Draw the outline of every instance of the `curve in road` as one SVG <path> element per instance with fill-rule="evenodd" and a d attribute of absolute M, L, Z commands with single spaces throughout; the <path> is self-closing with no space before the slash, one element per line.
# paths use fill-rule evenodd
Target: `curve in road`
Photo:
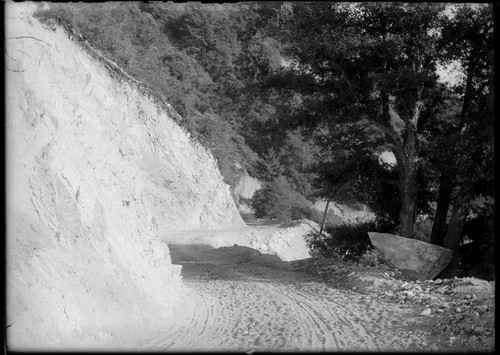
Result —
<path fill-rule="evenodd" d="M 421 316 L 410 306 L 390 303 L 349 291 L 332 288 L 310 275 L 293 270 L 290 263 L 284 262 L 275 256 L 262 254 L 250 248 L 238 246 L 215 249 L 205 245 L 186 245 L 170 244 L 172 263 L 184 265 L 182 275 L 186 284 L 192 289 L 191 307 L 186 307 L 186 313 L 161 336 L 148 340 L 152 349 L 172 351 L 212 351 L 216 350 L 245 351 L 359 351 L 429 350 L 429 344 L 423 341 L 424 333 L 415 329 L 421 321 Z"/>

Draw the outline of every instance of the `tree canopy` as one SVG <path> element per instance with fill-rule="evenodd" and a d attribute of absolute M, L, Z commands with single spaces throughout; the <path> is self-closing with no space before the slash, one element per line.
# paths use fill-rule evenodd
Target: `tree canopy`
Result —
<path fill-rule="evenodd" d="M 492 181 L 493 138 L 487 98 L 492 84 L 493 23 L 491 9 L 487 6 L 459 5 L 447 8 L 439 4 L 393 3 L 285 3 L 273 23 L 268 29 L 279 41 L 288 64 L 270 72 L 262 78 L 262 89 L 286 100 L 298 95 L 302 104 L 295 106 L 289 105 L 282 118 L 290 127 L 309 127 L 337 140 L 337 148 L 329 151 L 338 176 L 329 175 L 333 185 L 350 176 L 351 187 L 358 176 L 351 160 L 339 157 L 339 145 L 352 148 L 352 136 L 339 129 L 339 125 L 351 124 L 363 138 L 353 148 L 360 153 L 369 143 L 373 152 L 383 147 L 393 152 L 397 162 L 398 179 L 394 183 L 400 193 L 399 234 L 412 238 L 417 215 L 434 196 L 427 190 L 433 188 L 439 191 L 436 217 L 434 242 L 453 249 L 455 257 L 452 273 L 456 271 L 458 250 L 469 204 L 480 182 Z M 465 78 L 450 86 L 440 84 L 437 68 L 457 62 Z M 453 210 L 447 229 L 442 228 L 452 199 Z"/>

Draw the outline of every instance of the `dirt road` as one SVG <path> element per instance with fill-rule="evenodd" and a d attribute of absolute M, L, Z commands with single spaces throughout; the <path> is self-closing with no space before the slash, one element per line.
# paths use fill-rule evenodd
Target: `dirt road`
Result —
<path fill-rule="evenodd" d="M 344 351 L 437 350 L 442 348 L 433 343 L 422 327 L 422 316 L 411 306 L 386 302 L 350 291 L 331 288 L 309 275 L 293 270 L 290 263 L 284 262 L 275 256 L 262 254 L 248 247 L 236 246 L 215 249 L 204 245 L 181 245 L 169 244 L 173 264 L 182 264 L 184 281 L 194 292 L 194 307 L 187 307 L 183 319 L 178 319 L 168 332 L 160 337 L 147 340 L 152 349 L 172 351 L 184 350 L 193 351 L 201 350 L 270 351 Z"/>

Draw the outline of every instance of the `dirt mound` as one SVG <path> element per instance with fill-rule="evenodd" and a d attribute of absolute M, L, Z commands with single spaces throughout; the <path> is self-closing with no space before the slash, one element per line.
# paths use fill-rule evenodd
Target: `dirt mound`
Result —
<path fill-rule="evenodd" d="M 173 263 L 183 265 L 182 274 L 184 278 L 190 278 L 236 280 L 253 280 L 257 277 L 260 279 L 271 279 L 282 282 L 286 280 L 289 275 L 279 271 L 291 271 L 293 267 L 288 263 L 283 261 L 276 255 L 263 254 L 257 250 L 247 247 L 237 246 L 214 248 L 208 245 L 196 244 L 187 245 L 177 244 L 168 244 L 171 251 Z"/>
<path fill-rule="evenodd" d="M 303 259 L 310 257 L 309 249 L 307 248 L 305 236 L 310 232 L 314 230 L 319 230 L 317 224 L 307 220 L 303 220 L 295 223 L 294 225 L 285 227 L 276 224 L 266 225 L 254 225 L 242 228 L 214 230 L 194 230 L 178 232 L 176 231 L 160 231 L 160 236 L 164 242 L 176 244 L 205 244 L 216 248 L 235 245 L 249 247 L 259 251 L 265 254 L 277 255 L 281 260 L 287 261 Z"/>

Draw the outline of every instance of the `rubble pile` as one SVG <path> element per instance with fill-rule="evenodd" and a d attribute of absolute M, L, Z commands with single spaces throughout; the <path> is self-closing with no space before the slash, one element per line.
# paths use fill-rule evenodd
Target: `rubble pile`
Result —
<path fill-rule="evenodd" d="M 449 280 L 437 280 L 433 282 L 434 286 L 434 292 L 440 295 L 437 302 L 429 306 L 423 313 L 430 315 L 432 325 L 431 332 L 435 334 L 445 333 L 449 333 L 458 340 L 465 340 L 470 343 L 476 343 L 482 346 L 494 341 L 494 327 L 495 323 L 494 316 L 494 282 L 488 282 L 483 280 L 472 278 L 457 278 Z"/>
<path fill-rule="evenodd" d="M 412 305 L 418 314 L 424 318 L 431 334 L 438 336 L 446 336 L 457 346 L 465 346 L 480 349 L 491 349 L 494 345 L 494 295 L 495 283 L 475 278 L 461 278 L 414 281 L 410 280 L 400 271 L 385 264 L 373 266 L 356 263 L 348 263 L 338 259 L 316 258 L 312 258 L 292 263 L 294 268 L 319 276 L 331 286 L 347 289 L 391 302 Z"/>
<path fill-rule="evenodd" d="M 294 269 L 304 271 L 310 274 L 318 275 L 334 287 L 339 287 L 347 281 L 347 276 L 349 273 L 349 265 L 342 260 L 317 257 L 294 261 L 291 264 Z"/>

